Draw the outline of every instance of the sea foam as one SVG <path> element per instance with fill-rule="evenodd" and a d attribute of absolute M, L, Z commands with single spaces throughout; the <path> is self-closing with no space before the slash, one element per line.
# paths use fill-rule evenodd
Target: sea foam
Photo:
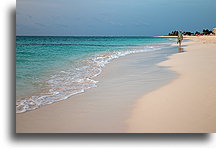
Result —
<path fill-rule="evenodd" d="M 85 60 L 83 65 L 79 67 L 76 67 L 72 72 L 69 68 L 69 70 L 60 71 L 60 72 L 51 76 L 50 75 L 50 79 L 46 81 L 46 82 L 49 87 L 48 91 L 40 94 L 19 100 L 16 103 L 16 113 L 22 113 L 27 111 L 34 110 L 42 106 L 50 104 L 67 99 L 72 96 L 81 93 L 85 92 L 85 90 L 92 88 L 97 87 L 97 85 L 98 81 L 94 80 L 94 77 L 98 76 L 102 71 L 103 67 L 109 63 L 114 59 L 125 56 L 131 54 L 137 53 L 148 52 L 162 49 L 161 46 L 145 46 L 138 49 L 123 50 L 119 51 L 108 52 L 101 54 L 96 55 L 93 57 Z"/>

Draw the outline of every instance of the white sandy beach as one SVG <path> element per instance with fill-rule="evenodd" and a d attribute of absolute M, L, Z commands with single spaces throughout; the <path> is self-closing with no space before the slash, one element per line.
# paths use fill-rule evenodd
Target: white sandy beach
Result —
<path fill-rule="evenodd" d="M 131 116 L 128 121 L 129 128 L 128 132 L 133 133 L 203 133 L 215 133 L 215 46 L 215 36 L 205 37 L 189 37 L 193 41 L 184 43 L 185 47 L 183 47 L 185 52 L 176 54 L 171 56 L 170 59 L 159 64 L 162 66 L 169 66 L 171 70 L 175 71 L 179 73 L 179 77 L 168 84 L 140 98 L 134 106 Z"/>

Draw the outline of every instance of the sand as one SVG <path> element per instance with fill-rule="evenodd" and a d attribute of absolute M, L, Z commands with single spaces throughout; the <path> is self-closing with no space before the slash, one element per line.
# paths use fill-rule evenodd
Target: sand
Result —
<path fill-rule="evenodd" d="M 183 48 L 185 52 L 180 53 L 170 56 L 169 60 L 160 63 L 159 66 L 168 66 L 171 70 L 176 71 L 179 75 L 179 77 L 168 84 L 143 96 L 136 102 L 129 118 L 127 122 L 129 126 L 128 132 L 131 133 L 214 133 L 215 131 L 215 68 L 215 36 L 204 36 L 202 37 L 188 37 L 193 41 L 183 43 Z"/>

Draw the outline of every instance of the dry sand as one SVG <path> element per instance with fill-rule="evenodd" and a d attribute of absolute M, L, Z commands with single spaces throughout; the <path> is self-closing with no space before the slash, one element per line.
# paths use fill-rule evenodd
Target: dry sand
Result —
<path fill-rule="evenodd" d="M 133 133 L 203 133 L 211 133 L 215 132 L 215 69 L 215 51 L 216 47 L 215 42 L 215 36 L 205 36 L 201 37 L 188 37 L 193 41 L 189 42 L 183 43 L 184 52 L 173 55 L 166 61 L 159 64 L 161 66 L 169 66 L 171 70 L 176 71 L 180 76 L 167 85 L 160 88 L 145 95 L 138 100 L 135 105 L 128 122 L 129 127 L 128 132 Z"/>

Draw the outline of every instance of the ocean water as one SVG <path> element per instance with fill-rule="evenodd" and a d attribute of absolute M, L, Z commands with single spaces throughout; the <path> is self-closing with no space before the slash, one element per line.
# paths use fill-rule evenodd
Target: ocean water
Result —
<path fill-rule="evenodd" d="M 93 79 L 102 72 L 104 66 L 105 66 L 113 60 L 130 54 L 156 51 L 158 50 L 166 52 L 168 51 L 163 49 L 169 48 L 177 40 L 173 38 L 151 37 L 53 37 L 49 36 L 45 37 L 31 36 L 17 36 L 16 41 L 16 112 L 20 113 L 36 109 L 42 106 L 54 103 L 55 102 L 67 99 L 71 96 L 75 95 L 79 93 L 84 93 L 86 90 L 97 86 L 97 81 Z"/>

